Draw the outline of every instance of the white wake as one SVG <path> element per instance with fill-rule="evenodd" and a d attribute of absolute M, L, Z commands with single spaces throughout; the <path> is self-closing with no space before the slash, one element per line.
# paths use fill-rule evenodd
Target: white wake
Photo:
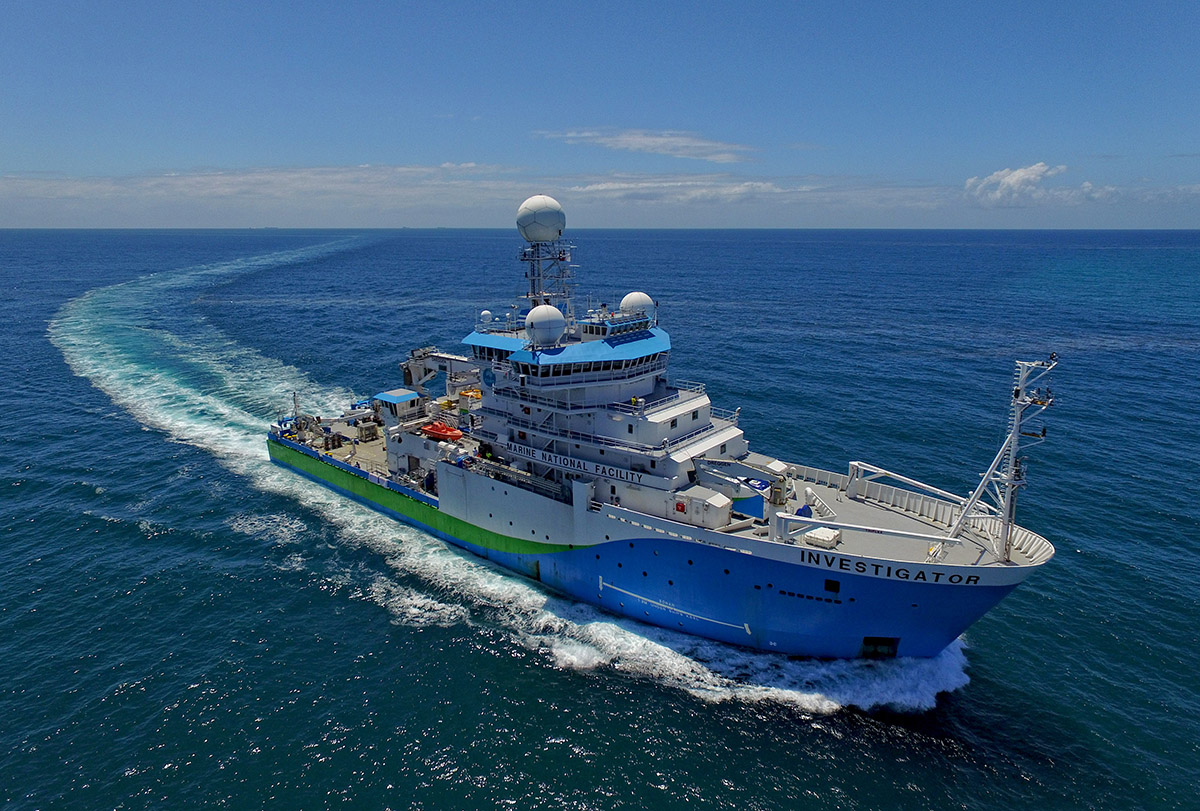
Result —
<path fill-rule="evenodd" d="M 75 374 L 87 379 L 143 425 L 210 453 L 219 463 L 257 488 L 305 503 L 334 527 L 340 543 L 373 551 L 416 589 L 387 574 L 346 573 L 350 597 L 369 600 L 383 607 L 397 624 L 410 627 L 485 622 L 498 626 L 517 643 L 543 653 L 549 666 L 574 669 L 606 668 L 686 691 L 708 701 L 766 701 L 784 703 L 812 713 L 830 713 L 844 706 L 931 709 L 939 693 L 958 689 L 969 682 L 961 640 L 931 660 L 817 662 L 751 652 L 612 617 L 592 608 L 551 595 L 529 582 L 451 550 L 427 534 L 399 524 L 271 464 L 265 449 L 264 428 L 276 415 L 290 411 L 293 391 L 316 413 L 340 412 L 354 397 L 352 392 L 319 387 L 303 372 L 237 343 L 188 308 L 200 291 L 246 274 L 303 262 L 342 249 L 334 244 L 155 274 L 89 292 L 64 305 L 50 325 L 48 334 Z M 284 566 L 305 567 L 304 542 L 311 529 L 295 515 L 234 515 L 226 521 L 231 531 L 264 539 L 288 551 Z M 190 376 L 216 382 L 201 387 Z"/>

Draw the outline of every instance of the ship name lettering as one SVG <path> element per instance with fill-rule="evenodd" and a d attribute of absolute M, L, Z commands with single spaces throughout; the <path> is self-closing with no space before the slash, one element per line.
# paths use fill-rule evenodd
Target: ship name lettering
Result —
<path fill-rule="evenodd" d="M 542 450 L 542 451 L 515 443 L 507 443 L 508 450 L 515 454 L 556 468 L 581 472 L 612 479 L 634 483 L 642 483 L 644 474 L 596 462 L 582 460 Z"/>
<path fill-rule="evenodd" d="M 979 585 L 980 577 L 976 575 L 948 574 L 942 571 L 896 567 L 884 564 L 866 562 L 809 550 L 802 550 L 802 562 L 827 568 L 864 574 L 870 573 L 876 577 L 938 583 L 943 581 L 952 584 Z"/>

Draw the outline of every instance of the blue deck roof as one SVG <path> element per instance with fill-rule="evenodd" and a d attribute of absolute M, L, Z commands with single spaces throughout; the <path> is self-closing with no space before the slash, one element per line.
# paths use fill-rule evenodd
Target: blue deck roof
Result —
<path fill-rule="evenodd" d="M 409 401 L 418 397 L 418 393 L 414 391 L 403 389 L 397 389 L 392 391 L 379 393 L 373 396 L 372 400 L 377 400 L 388 403 L 398 404 Z"/>
<path fill-rule="evenodd" d="M 651 329 L 606 338 L 602 341 L 587 341 L 571 343 L 549 349 L 531 350 L 527 340 L 509 335 L 491 335 L 486 332 L 473 332 L 461 341 L 469 347 L 489 347 L 511 353 L 508 359 L 528 364 L 547 366 L 562 364 L 592 364 L 596 361 L 617 360 L 634 360 L 671 350 L 671 338 L 666 331 L 655 327 Z"/>
<path fill-rule="evenodd" d="M 501 335 L 473 332 L 462 341 L 466 345 L 490 347 L 510 352 L 511 361 L 542 365 L 632 360 L 671 350 L 670 338 L 666 331 L 656 327 L 644 331 L 617 336 L 602 340 L 570 343 L 548 349 L 530 350 L 526 340 L 508 335 Z"/>
<path fill-rule="evenodd" d="M 508 335 L 493 334 L 474 331 L 463 339 L 462 343 L 466 345 L 488 347 L 509 352 L 514 352 L 523 348 L 528 343 L 525 339 Z"/>
<path fill-rule="evenodd" d="M 653 328 L 645 331 L 601 340 L 574 343 L 543 350 L 523 349 L 511 355 L 511 360 L 539 365 L 631 360 L 645 357 L 670 350 L 670 338 L 663 329 Z"/>

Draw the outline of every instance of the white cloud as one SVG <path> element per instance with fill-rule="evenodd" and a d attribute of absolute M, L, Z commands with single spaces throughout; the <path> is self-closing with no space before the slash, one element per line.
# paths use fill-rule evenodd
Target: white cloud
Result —
<path fill-rule="evenodd" d="M 678 131 L 616 130 L 593 130 L 591 131 L 542 132 L 543 137 L 560 140 L 573 144 L 591 144 L 611 149 L 663 155 L 678 158 L 694 159 L 717 163 L 734 163 L 744 161 L 752 150 L 750 146 L 713 141 L 688 132 Z"/>
<path fill-rule="evenodd" d="M 965 190 L 968 195 L 986 204 L 1003 205 L 1017 205 L 1045 196 L 1046 192 L 1041 185 L 1045 179 L 1065 172 L 1067 167 L 1063 164 L 1052 168 L 1042 161 L 1034 165 L 1018 169 L 1005 169 L 994 172 L 985 178 L 973 177 L 968 179 L 965 184 Z"/>
<path fill-rule="evenodd" d="M 1118 190 L 1112 186 L 1096 186 L 1087 180 L 1077 187 L 1063 186 L 1052 187 L 1044 184 L 1047 179 L 1064 173 L 1067 169 L 1066 165 L 1050 166 L 1043 161 L 1023 168 L 999 170 L 986 177 L 971 177 L 964 183 L 964 192 L 968 198 L 986 207 L 1017 207 L 1046 203 L 1065 205 L 1111 200 L 1117 196 Z"/>

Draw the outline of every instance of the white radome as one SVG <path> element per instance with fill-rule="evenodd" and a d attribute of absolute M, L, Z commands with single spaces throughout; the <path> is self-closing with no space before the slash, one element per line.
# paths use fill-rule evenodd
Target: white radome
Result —
<path fill-rule="evenodd" d="M 562 337 L 566 327 L 566 318 L 558 308 L 548 304 L 534 307 L 525 318 L 525 331 L 530 341 L 536 346 L 552 346 Z"/>
<path fill-rule="evenodd" d="M 642 311 L 653 318 L 655 306 L 653 299 L 648 294 L 638 291 L 634 291 L 625 295 L 621 301 L 619 309 L 623 313 L 630 314 L 640 311 Z"/>
<path fill-rule="evenodd" d="M 492 321 L 493 315 L 490 310 L 485 309 L 481 311 L 479 319 L 481 323 L 489 323 Z"/>
<path fill-rule="evenodd" d="M 524 201 L 519 208 L 517 214 L 517 226 L 523 238 L 530 243 L 551 242 L 560 238 L 565 226 L 565 214 L 560 204 L 554 199 L 546 195 L 535 195 Z"/>

